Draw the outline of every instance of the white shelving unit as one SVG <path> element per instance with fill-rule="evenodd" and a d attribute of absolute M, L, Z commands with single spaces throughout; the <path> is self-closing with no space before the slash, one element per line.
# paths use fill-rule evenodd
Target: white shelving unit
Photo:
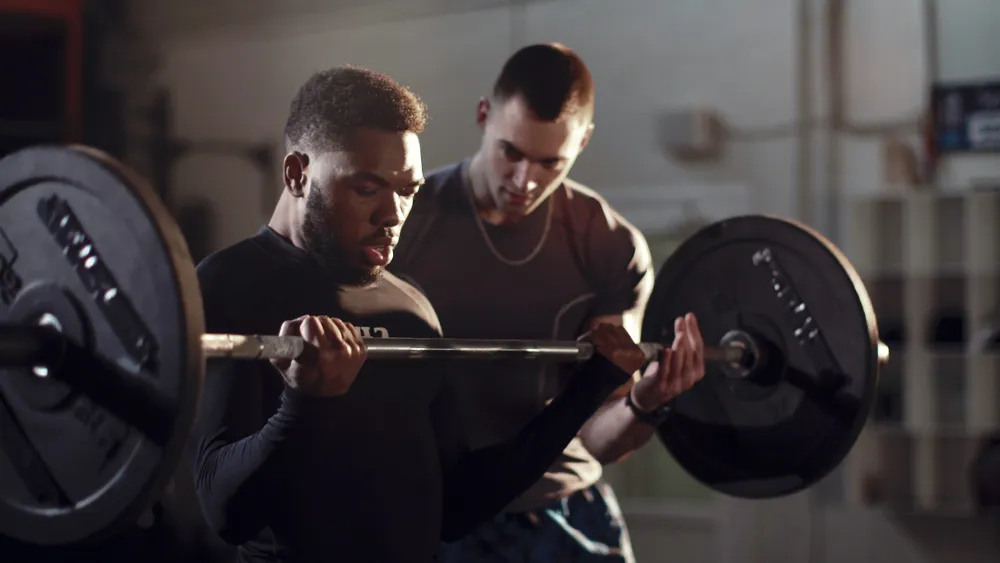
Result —
<path fill-rule="evenodd" d="M 879 318 L 881 337 L 891 348 L 891 360 L 880 376 L 880 397 L 874 415 L 845 464 L 847 499 L 850 503 L 906 512 L 961 516 L 972 513 L 967 467 L 983 434 L 1000 427 L 1000 335 L 990 336 L 997 344 L 975 342 L 993 331 L 994 312 L 1000 304 L 1000 191 L 991 190 L 945 193 L 930 190 L 881 194 L 852 199 L 846 212 L 851 224 L 843 247 L 865 281 Z"/>

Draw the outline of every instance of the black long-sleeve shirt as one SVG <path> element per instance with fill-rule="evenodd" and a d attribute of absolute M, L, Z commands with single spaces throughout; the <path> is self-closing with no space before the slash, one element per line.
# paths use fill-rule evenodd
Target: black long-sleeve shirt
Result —
<path fill-rule="evenodd" d="M 462 438 L 461 402 L 452 398 L 452 377 L 476 377 L 476 373 L 462 373 L 461 363 L 368 360 L 347 395 L 331 398 L 307 397 L 286 388 L 277 371 L 266 361 L 210 360 L 192 445 L 196 487 L 207 521 L 224 540 L 239 545 L 240 561 L 351 561 L 431 562 L 439 540 L 455 540 L 500 510 L 542 475 L 601 403 L 628 375 L 599 356 L 582 366 L 558 398 L 511 440 L 483 450 L 469 451 Z M 209 257 L 198 268 L 208 332 L 276 333 L 282 322 L 306 314 L 335 316 L 356 325 L 369 337 L 438 337 L 442 333 L 431 305 L 416 289 L 389 273 L 369 287 L 340 287 L 324 277 L 310 257 L 266 227 L 256 235 Z"/>

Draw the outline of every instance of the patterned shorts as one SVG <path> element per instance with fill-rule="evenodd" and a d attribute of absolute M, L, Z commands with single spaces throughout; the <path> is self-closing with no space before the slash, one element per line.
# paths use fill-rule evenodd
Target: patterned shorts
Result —
<path fill-rule="evenodd" d="M 480 526 L 467 536 L 455 542 L 443 545 L 436 559 L 439 563 L 635 563 L 628 532 L 615 496 L 608 485 L 599 483 L 529 513 L 503 514 Z"/>

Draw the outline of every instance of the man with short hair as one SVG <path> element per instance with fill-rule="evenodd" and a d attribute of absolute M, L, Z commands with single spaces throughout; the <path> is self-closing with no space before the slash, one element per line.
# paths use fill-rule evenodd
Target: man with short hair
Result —
<path fill-rule="evenodd" d="M 301 335 L 312 347 L 300 361 L 253 362 L 210 359 L 192 445 L 195 485 L 207 522 L 225 541 L 238 546 L 239 561 L 429 563 L 441 539 L 454 540 L 496 512 L 540 477 L 590 415 L 644 361 L 641 350 L 621 327 L 604 324 L 588 334 L 598 353 L 579 369 L 553 403 L 499 444 L 469 452 L 455 431 L 463 424 L 454 418 L 463 403 L 448 398 L 453 385 L 443 366 L 425 362 L 368 361 L 364 337 L 440 337 L 440 325 L 431 304 L 411 286 L 386 271 L 413 199 L 423 182 L 418 136 L 427 120 L 421 100 L 387 76 L 360 68 L 337 68 L 311 76 L 294 98 L 286 127 L 287 153 L 283 162 L 284 189 L 269 224 L 250 237 L 208 257 L 198 266 L 208 332 L 273 333 Z M 455 363 L 460 378 L 479 378 L 478 369 Z M 444 268 L 462 274 L 461 256 Z"/>
<path fill-rule="evenodd" d="M 471 158 L 433 172 L 417 197 L 391 269 L 420 288 L 434 305 L 445 333 L 451 337 L 572 340 L 603 322 L 623 326 L 638 341 L 643 311 L 652 289 L 654 273 L 649 248 L 642 234 L 595 192 L 566 177 L 593 134 L 594 92 L 591 75 L 581 58 L 561 44 L 538 44 L 521 48 L 504 64 L 490 96 L 480 100 L 476 118 L 483 132 L 480 147 Z M 583 428 L 543 477 L 499 516 L 458 541 L 443 547 L 440 562 L 633 561 L 626 527 L 610 488 L 601 482 L 602 465 L 620 460 L 649 440 L 666 413 L 668 401 L 704 376 L 703 342 L 693 314 L 675 320 L 673 345 L 656 365 L 650 365 L 641 378 L 620 387 Z M 472 444 L 481 447 L 506 441 L 572 381 L 558 366 L 490 362 L 476 365 L 479 376 L 460 381 L 461 399 L 470 417 L 465 423 Z M 458 261 L 463 265 L 461 273 L 445 267 Z"/>

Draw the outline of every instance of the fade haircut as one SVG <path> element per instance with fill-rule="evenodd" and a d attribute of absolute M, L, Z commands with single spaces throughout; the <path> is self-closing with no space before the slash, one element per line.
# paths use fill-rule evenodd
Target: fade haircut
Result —
<path fill-rule="evenodd" d="M 301 86 L 291 102 L 289 115 L 285 127 L 285 143 L 287 152 L 294 150 L 344 150 L 349 147 L 354 132 L 361 127 L 390 132 L 405 132 L 422 133 L 427 121 L 426 107 L 419 97 L 387 75 L 368 69 L 352 66 L 343 66 L 315 73 Z"/>
<path fill-rule="evenodd" d="M 550 122 L 573 116 L 589 121 L 593 115 L 594 88 L 591 75 L 583 60 L 572 50 L 558 43 L 546 43 L 526 46 L 514 53 L 505 63 L 493 88 L 493 99 L 503 102 L 520 95 L 535 115 L 541 120 Z"/>

